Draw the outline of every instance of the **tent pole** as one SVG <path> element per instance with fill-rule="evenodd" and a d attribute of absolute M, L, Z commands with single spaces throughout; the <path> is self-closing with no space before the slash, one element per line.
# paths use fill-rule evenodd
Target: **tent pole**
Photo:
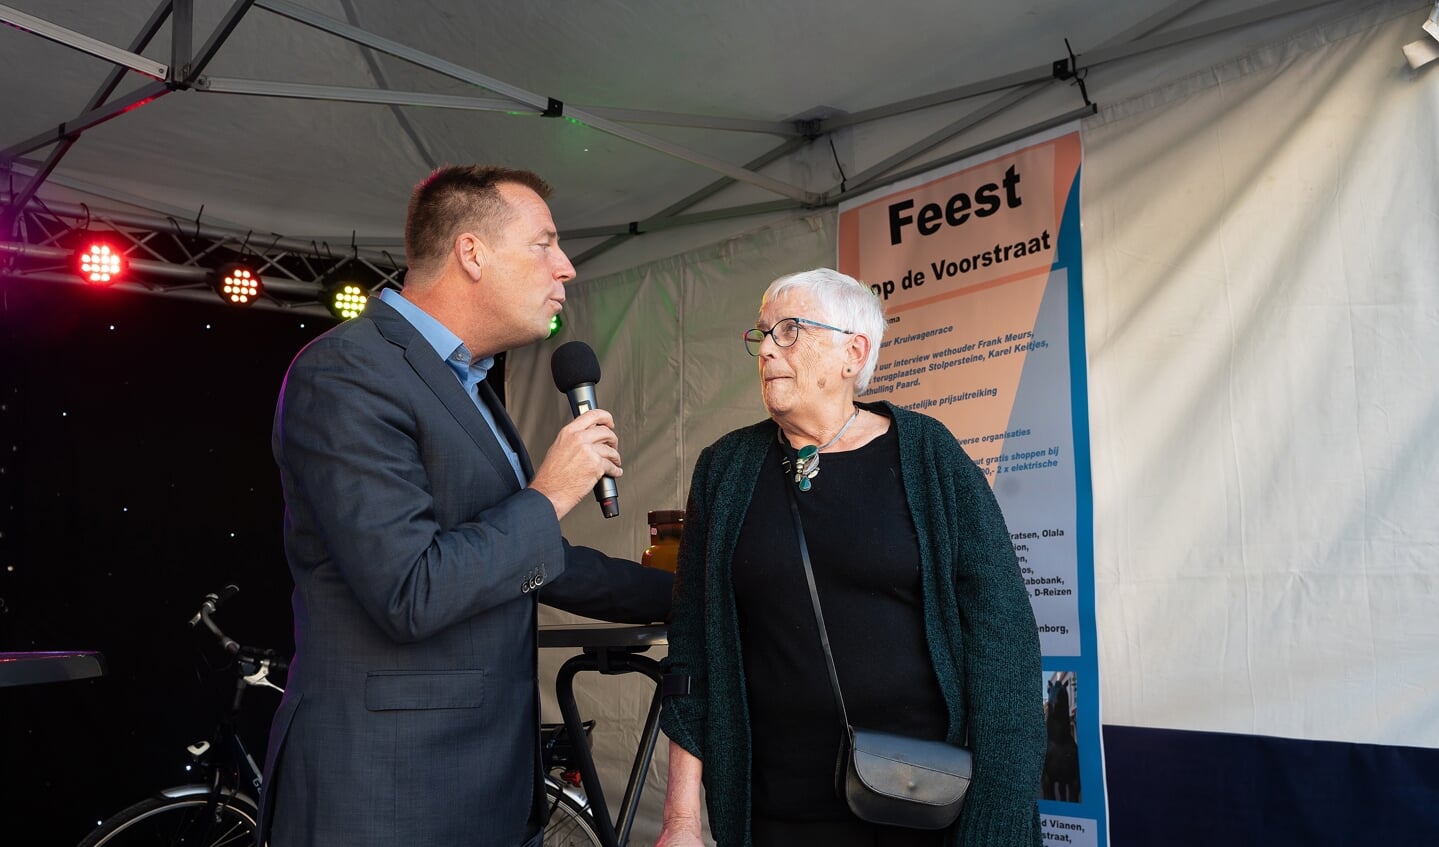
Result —
<path fill-rule="evenodd" d="M 8 6 L 0 5 L 0 21 L 63 45 L 128 68 L 158 80 L 166 80 L 169 69 L 165 64 L 153 61 L 132 51 L 123 50 L 107 43 L 27 14 Z"/>
<path fill-rule="evenodd" d="M 596 228 L 592 230 L 566 231 L 563 235 L 570 238 L 581 238 L 610 233 L 612 237 L 601 243 L 590 248 L 571 260 L 576 267 L 597 256 L 614 248 L 645 231 L 679 225 L 674 222 L 678 213 L 699 203 L 735 183 L 731 178 L 721 178 L 641 221 L 613 228 Z M 758 169 L 791 153 L 810 142 L 809 138 L 797 137 L 789 140 L 745 164 L 746 169 Z M 799 203 L 783 203 L 788 208 L 799 208 Z"/>
<path fill-rule="evenodd" d="M 0 235 L 8 236 L 13 235 L 12 225 L 18 221 L 21 212 L 77 140 L 75 137 L 66 137 L 57 144 L 31 178 L 11 199 L 11 207 L 4 214 L 0 214 Z M 172 6 L 171 0 L 163 0 L 155 10 L 128 47 L 129 51 L 137 54 L 148 46 L 170 14 Z M 102 105 L 116 89 L 127 71 L 122 67 L 118 66 L 111 69 L 106 78 L 88 101 L 84 111 L 88 112 Z"/>
<path fill-rule="evenodd" d="M 61 124 L 55 129 L 43 132 L 0 151 L 0 165 L 5 165 L 24 154 L 71 136 L 77 136 L 81 132 L 167 94 L 170 90 L 164 82 L 152 82 L 123 97 L 104 106 L 86 111 L 71 120 Z"/>
<path fill-rule="evenodd" d="M 235 0 L 196 56 L 175 75 L 184 87 L 191 86 L 209 63 L 219 49 L 230 36 L 240 20 L 253 5 L 254 0 Z"/>

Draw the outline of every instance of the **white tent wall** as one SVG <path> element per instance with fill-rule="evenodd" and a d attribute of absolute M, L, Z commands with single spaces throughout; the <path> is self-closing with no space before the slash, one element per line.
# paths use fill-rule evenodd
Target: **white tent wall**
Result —
<path fill-rule="evenodd" d="M 1411 3 L 1381 3 L 1111 107 L 1084 123 L 1083 200 L 1086 304 L 1096 531 L 1096 586 L 1104 723 L 1439 747 L 1432 679 L 1437 679 L 1434 560 L 1439 534 L 1425 517 L 1439 509 L 1434 372 L 1439 372 L 1439 239 L 1434 236 L 1439 187 L 1430 170 L 1439 156 L 1439 74 L 1409 72 L 1398 48 L 1415 37 L 1425 12 Z M 753 368 L 738 342 L 771 278 L 835 261 L 834 215 L 827 211 L 570 287 L 564 336 L 509 355 L 510 405 L 537 457 L 570 415 L 548 372 L 548 353 L 565 337 L 593 344 L 606 375 L 597 388 L 601 404 L 615 413 L 626 463 L 620 517 L 609 522 L 584 505 L 564 522 L 570 540 L 637 557 L 647 543 L 645 511 L 681 507 L 697 453 L 719 434 L 762 417 Z M 630 678 L 583 683 L 581 713 L 600 719 L 595 743 L 610 804 L 616 805 L 652 686 Z M 657 831 L 665 759 L 663 737 L 634 839 L 642 845 Z M 542 656 L 542 676 L 551 675 L 565 655 Z M 569 620 L 548 610 L 549 624 Z"/>
<path fill-rule="evenodd" d="M 1342 23 L 1310 32 L 1107 110 L 1084 126 L 1083 220 L 1096 527 L 1096 593 L 1105 723 L 1439 747 L 1434 682 L 1439 676 L 1436 564 L 1439 533 L 1430 517 L 1439 511 L 1439 385 L 1439 227 L 1439 74 L 1409 72 L 1399 48 L 1417 35 L 1425 13 L 1407 4 L 1382 4 Z"/>

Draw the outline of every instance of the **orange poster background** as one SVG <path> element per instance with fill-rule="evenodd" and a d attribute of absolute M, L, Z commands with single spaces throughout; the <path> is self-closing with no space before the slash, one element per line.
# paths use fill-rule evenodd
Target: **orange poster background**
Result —
<path fill-rule="evenodd" d="M 1004 445 L 1002 437 L 970 442 L 1006 431 L 1028 352 L 1023 342 L 1033 330 L 1050 276 L 1066 200 L 1080 167 L 1081 147 L 1078 133 L 1070 133 L 843 208 L 839 220 L 839 269 L 874 287 L 884 298 L 889 323 L 877 370 L 866 399 L 879 399 L 921 410 L 943 421 L 961 439 L 974 460 L 987 470 Z M 916 218 L 927 203 L 943 208 L 957 192 L 973 196 L 981 186 L 995 186 L 1004 198 L 1003 182 L 1011 169 L 1018 175 L 1016 207 L 1005 204 L 988 217 L 972 216 L 959 225 L 940 225 L 932 235 L 921 235 L 913 222 L 904 228 L 901 244 L 891 244 L 890 208 L 894 203 L 913 201 L 904 214 Z M 984 266 L 977 257 L 1020 243 L 1044 248 Z M 961 272 L 938 275 L 935 271 L 948 264 Z"/>

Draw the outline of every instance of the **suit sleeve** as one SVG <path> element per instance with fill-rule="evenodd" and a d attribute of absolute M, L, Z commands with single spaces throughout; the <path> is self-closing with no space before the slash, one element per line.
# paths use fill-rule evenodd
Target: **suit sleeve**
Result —
<path fill-rule="evenodd" d="M 644 567 L 633 561 L 609 557 L 591 548 L 564 543 L 566 563 L 563 575 L 544 584 L 540 594 L 541 602 L 571 613 L 613 622 L 643 624 L 664 621 L 670 617 L 674 576 L 665 571 Z"/>
<path fill-rule="evenodd" d="M 401 390 L 416 379 L 354 340 L 330 336 L 317 341 L 299 355 L 287 375 L 276 414 L 273 446 L 286 491 L 289 557 L 315 567 L 332 564 L 378 627 L 396 642 L 413 642 L 521 596 L 539 575 L 555 580 L 565 571 L 566 553 L 553 507 L 543 495 L 481 470 L 473 442 L 463 436 L 441 407 L 418 409 L 414 393 Z M 435 491 L 464 492 L 453 501 L 438 503 Z"/>

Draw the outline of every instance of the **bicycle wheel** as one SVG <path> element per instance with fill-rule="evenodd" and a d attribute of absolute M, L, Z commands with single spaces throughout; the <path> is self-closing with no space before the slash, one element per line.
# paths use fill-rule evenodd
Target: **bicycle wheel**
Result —
<path fill-rule="evenodd" d="M 587 808 L 562 791 L 555 785 L 546 781 L 546 793 L 551 812 L 542 840 L 543 847 L 602 847 L 602 843 L 594 827 L 593 821 Z"/>
<path fill-rule="evenodd" d="M 158 845 L 193 847 L 247 847 L 254 843 L 258 815 L 254 805 L 244 798 L 228 797 L 206 814 L 211 798 L 206 794 L 180 797 L 152 797 L 128 807 L 103 822 L 80 843 L 77 847 L 154 847 Z"/>

